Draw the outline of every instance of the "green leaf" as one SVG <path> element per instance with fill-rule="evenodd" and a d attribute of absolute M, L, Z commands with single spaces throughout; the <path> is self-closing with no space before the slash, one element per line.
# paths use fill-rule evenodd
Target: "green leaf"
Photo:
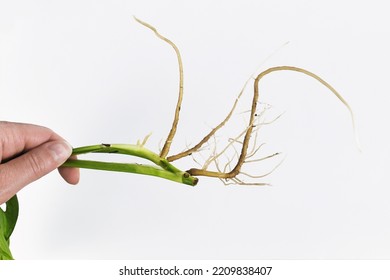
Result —
<path fill-rule="evenodd" d="M 13 258 L 12 254 L 9 247 L 10 241 L 10 237 L 15 227 L 17 221 L 19 210 L 18 200 L 16 195 L 6 202 L 6 211 L 3 211 L 0 207 L 0 260 L 12 260 Z"/>
<path fill-rule="evenodd" d="M 6 230 L 7 232 L 8 225 L 5 212 L 0 208 L 0 260 L 2 260 L 13 259 L 9 247 L 9 242 L 6 240 L 5 235 Z"/>
<path fill-rule="evenodd" d="M 18 200 L 16 195 L 14 195 L 11 199 L 7 201 L 6 206 L 6 210 L 5 214 L 8 225 L 5 232 L 5 236 L 6 240 L 9 240 L 10 236 L 11 236 L 16 224 L 18 218 L 19 210 L 19 205 Z"/>

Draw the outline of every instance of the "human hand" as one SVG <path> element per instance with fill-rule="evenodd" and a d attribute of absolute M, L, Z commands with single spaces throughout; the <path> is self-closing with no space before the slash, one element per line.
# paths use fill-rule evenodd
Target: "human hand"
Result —
<path fill-rule="evenodd" d="M 49 129 L 44 127 L 28 124 L 5 122 L 0 121 L 0 205 L 5 202 L 24 187 L 29 184 L 47 174 L 57 168 L 65 181 L 71 184 L 77 184 L 79 180 L 79 170 L 75 168 L 58 168 L 68 159 L 72 152 L 72 147 L 61 137 Z"/>

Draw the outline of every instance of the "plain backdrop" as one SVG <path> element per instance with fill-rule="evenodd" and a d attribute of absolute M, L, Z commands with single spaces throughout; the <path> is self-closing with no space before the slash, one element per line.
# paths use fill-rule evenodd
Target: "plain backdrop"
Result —
<path fill-rule="evenodd" d="M 78 186 L 68 186 L 55 171 L 20 191 L 20 217 L 10 245 L 16 259 L 368 259 L 390 258 L 390 182 L 388 174 L 389 144 L 389 80 L 387 66 L 390 62 L 390 23 L 387 1 L 202 1 L 99 1 L 12 1 L 0 0 L 0 120 L 34 123 L 49 127 L 64 137 L 75 147 L 101 143 L 133 143 L 152 132 L 146 147 L 157 153 L 169 130 L 177 97 L 178 81 L 177 61 L 173 49 L 133 20 L 133 15 L 153 25 L 180 48 L 184 62 L 185 92 L 180 125 L 171 152 L 177 152 L 198 141 L 224 117 L 247 79 L 270 66 L 291 65 L 305 68 L 323 77 L 343 95 L 355 112 L 362 150 L 356 148 L 349 114 L 340 102 L 321 84 L 299 73 L 277 72 L 261 81 L 261 102 L 272 105 L 269 118 L 282 113 L 281 119 L 260 129 L 259 143 L 266 143 L 258 157 L 281 151 L 283 156 L 273 160 L 259 162 L 250 166 L 252 174 L 266 173 L 284 158 L 282 165 L 269 176 L 258 180 L 273 185 L 264 187 L 224 186 L 218 179 L 202 178 L 195 188 L 152 177 L 81 169 L 81 180 Z M 216 138 L 218 148 L 245 127 L 253 85 L 252 79 L 232 122 Z M 183 170 L 198 166 L 191 158 L 174 163 Z M 205 156 L 212 151 L 212 143 L 201 152 Z"/>

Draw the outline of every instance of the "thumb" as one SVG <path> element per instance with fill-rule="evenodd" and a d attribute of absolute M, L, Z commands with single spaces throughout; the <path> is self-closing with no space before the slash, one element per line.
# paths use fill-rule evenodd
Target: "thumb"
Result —
<path fill-rule="evenodd" d="M 3 200 L 5 196 L 10 198 L 22 188 L 52 171 L 64 163 L 68 159 L 72 152 L 72 147 L 64 140 L 53 141 L 47 142 L 8 162 L 0 165 L 0 186 L 4 186 L 1 191 L 0 195 Z"/>

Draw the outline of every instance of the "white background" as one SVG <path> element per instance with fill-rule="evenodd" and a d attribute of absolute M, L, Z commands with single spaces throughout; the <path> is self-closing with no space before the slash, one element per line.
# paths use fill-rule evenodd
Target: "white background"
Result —
<path fill-rule="evenodd" d="M 178 75 L 176 58 L 172 49 L 132 19 L 134 15 L 156 26 L 160 32 L 175 42 L 182 52 L 185 70 L 185 94 L 179 131 L 172 148 L 176 152 L 197 141 L 223 118 L 245 82 L 255 70 L 277 65 L 293 65 L 313 71 L 328 81 L 348 100 L 356 115 L 363 152 L 359 153 L 355 146 L 348 112 L 329 91 L 315 81 L 298 73 L 279 72 L 269 76 L 261 83 L 262 102 L 271 103 L 276 112 L 285 112 L 281 119 L 260 131 L 261 142 L 267 142 L 267 148 L 259 152 L 264 156 L 273 152 L 283 152 L 284 162 L 273 174 L 260 180 L 273 184 L 269 187 L 224 186 L 219 180 L 203 178 L 195 188 L 145 176 L 84 170 L 78 187 L 69 186 L 54 172 L 19 192 L 20 216 L 12 241 L 13 257 L 20 259 L 320 259 L 390 258 L 390 215 L 388 165 L 390 136 L 387 129 L 389 94 L 387 67 L 390 62 L 389 18 L 386 1 L 277 1 L 0 1 L 0 119 L 40 124 L 52 128 L 75 146 L 103 143 L 133 143 L 153 131 L 147 147 L 157 152 L 170 127 L 177 94 Z M 241 120 L 248 108 L 252 84 L 234 118 Z M 269 170 L 279 161 L 263 161 L 252 167 L 259 173 Z M 218 135 L 221 139 L 235 136 L 236 127 L 229 126 Z M 190 159 L 175 164 L 183 170 L 197 166 Z"/>

